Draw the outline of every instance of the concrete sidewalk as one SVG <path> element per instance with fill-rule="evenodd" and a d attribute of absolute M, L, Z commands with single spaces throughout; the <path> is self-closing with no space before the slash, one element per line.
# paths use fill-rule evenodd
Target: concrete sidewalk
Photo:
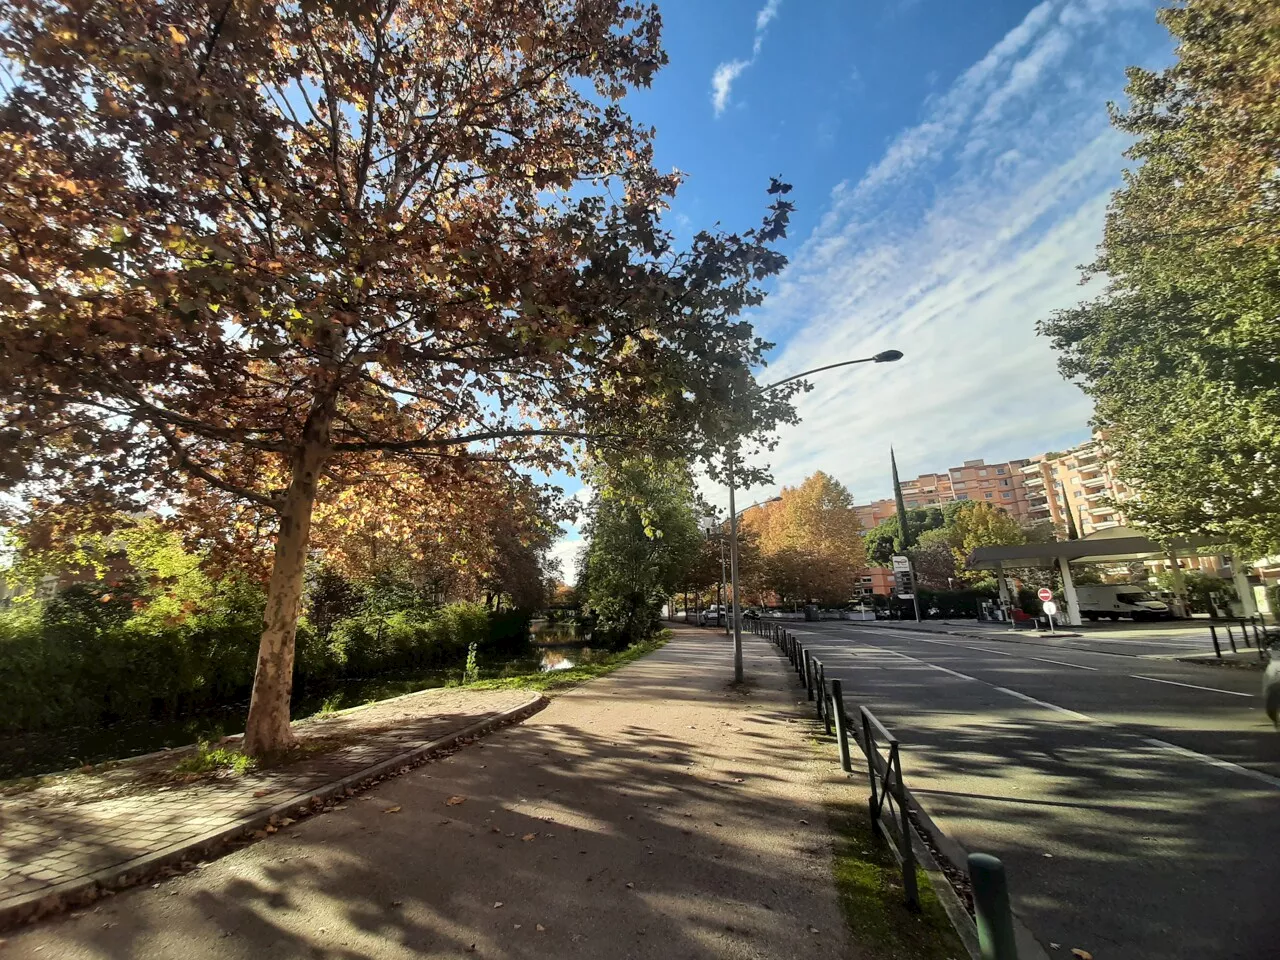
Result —
<path fill-rule="evenodd" d="M 731 648 L 717 635 L 680 628 L 665 649 L 556 699 L 540 714 L 436 762 L 390 780 L 328 814 L 310 819 L 182 877 L 120 895 L 78 915 L 15 934 L 5 957 L 374 958 L 424 957 L 599 958 L 765 957 L 854 958 L 837 898 L 820 782 L 827 769 L 806 737 L 811 728 L 775 652 L 761 638 L 744 637 L 749 690 L 730 690 Z"/>
<path fill-rule="evenodd" d="M 316 753 L 292 764 L 242 776 L 206 776 L 187 783 L 173 773 L 175 765 L 189 750 L 163 752 L 82 772 L 44 777 L 39 786 L 0 799 L 0 929 L 85 901 L 207 855 L 262 828 L 274 832 L 277 823 L 342 792 L 353 783 L 409 765 L 464 738 L 534 713 L 545 701 L 540 695 L 522 690 L 476 691 L 443 687 L 302 721 L 294 726 L 302 748 Z"/>

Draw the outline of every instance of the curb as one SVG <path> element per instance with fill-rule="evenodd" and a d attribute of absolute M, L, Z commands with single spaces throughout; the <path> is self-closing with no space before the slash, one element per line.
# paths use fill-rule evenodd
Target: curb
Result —
<path fill-rule="evenodd" d="M 61 884 L 0 902 L 0 932 L 69 908 L 92 902 L 102 895 L 136 885 L 160 873 L 169 877 L 190 868 L 194 859 L 220 856 L 232 842 L 260 839 L 252 835 L 293 810 L 295 818 L 317 812 L 324 802 L 339 795 L 348 796 L 373 783 L 427 762 L 439 754 L 500 728 L 524 720 L 546 707 L 551 702 L 539 692 L 523 704 L 501 711 L 428 743 L 420 745 L 350 775 L 303 792 L 233 824 Z"/>

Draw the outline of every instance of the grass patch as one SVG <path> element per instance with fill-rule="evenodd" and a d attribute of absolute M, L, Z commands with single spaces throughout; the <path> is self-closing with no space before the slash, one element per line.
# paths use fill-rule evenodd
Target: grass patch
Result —
<path fill-rule="evenodd" d="M 920 913 L 910 912 L 904 904 L 900 870 L 885 840 L 879 839 L 872 833 L 868 811 L 856 805 L 831 805 L 830 820 L 837 831 L 834 862 L 835 876 L 841 906 L 854 937 L 861 947 L 861 955 L 871 960 L 963 960 L 969 955 L 955 932 L 924 871 L 917 867 L 917 882 L 921 904 Z"/>
<path fill-rule="evenodd" d="M 237 750 L 233 750 L 222 747 L 214 748 L 207 742 L 201 741 L 193 753 L 180 760 L 174 767 L 174 773 L 182 775 L 196 775 L 207 774 L 227 769 L 238 775 L 242 775 L 256 768 L 258 764 L 255 759 Z"/>
<path fill-rule="evenodd" d="M 465 685 L 467 689 L 491 690 L 508 689 L 530 689 L 544 692 L 567 689 L 596 678 L 606 675 L 659 649 L 667 643 L 671 636 L 670 630 L 663 630 L 653 638 L 633 645 L 621 651 L 601 655 L 568 669 L 542 672 L 538 671 L 476 681 Z"/>

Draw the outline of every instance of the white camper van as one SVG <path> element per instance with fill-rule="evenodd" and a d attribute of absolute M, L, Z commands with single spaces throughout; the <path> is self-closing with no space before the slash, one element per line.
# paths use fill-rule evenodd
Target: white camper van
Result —
<path fill-rule="evenodd" d="M 1075 587 L 1082 617 L 1092 621 L 1105 617 L 1114 621 L 1123 616 L 1137 621 L 1172 617 L 1172 611 L 1168 605 L 1150 595 L 1144 586 L 1133 584 L 1082 585 Z"/>

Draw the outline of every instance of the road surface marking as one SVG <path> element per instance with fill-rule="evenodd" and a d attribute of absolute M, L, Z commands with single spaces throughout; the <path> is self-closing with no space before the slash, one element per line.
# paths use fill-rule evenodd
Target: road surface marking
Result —
<path fill-rule="evenodd" d="M 1253 694 L 1225 690 L 1169 680 L 1147 676 L 1139 675 L 1131 675 L 1132 678 L 1144 680 L 1194 689 L 1242 697 L 1253 698 Z"/>
<path fill-rule="evenodd" d="M 1112 722 L 1105 721 L 1044 701 L 1039 700 L 1011 689 L 993 684 L 905 654 L 884 650 L 894 656 L 921 664 L 962 679 L 971 680 L 990 686 L 1000 692 L 1058 714 L 1074 718 L 1103 727 L 1122 737 L 1132 735 Z M 1280 788 L 1280 779 L 1260 771 L 1153 738 L 1137 737 L 1139 741 L 1179 756 L 1240 774 L 1275 788 Z M 1235 692 L 1218 690 L 1214 688 L 1200 688 L 1222 693 Z M 1141 677 L 1159 682 L 1174 683 L 1173 681 L 1161 681 L 1157 678 Z"/>
<path fill-rule="evenodd" d="M 1013 652 L 993 650 L 947 640 L 930 639 L 917 636 L 914 636 L 910 639 L 918 639 L 923 642 L 967 649 L 982 653 L 1029 660 L 1089 671 L 1098 672 L 1099 668 L 1027 655 Z M 892 636 L 903 636 L 902 632 L 893 632 Z"/>
<path fill-rule="evenodd" d="M 1054 660 L 1046 658 L 1032 657 L 1026 657 L 1028 659 L 1084 670 L 1097 672 L 1100 668 Z"/>
<path fill-rule="evenodd" d="M 1177 745 L 1153 738 L 1144 738 L 1143 742 L 1183 757 L 1189 759 L 1193 759 L 1219 768 L 1241 774 L 1269 785 L 1274 788 L 1280 788 L 1280 779 L 1260 771 L 1191 750 Z"/>
<path fill-rule="evenodd" d="M 1097 719 L 1060 706 L 1037 699 L 1008 688 L 993 685 L 995 689 L 1018 699 L 1066 716 L 1092 723 L 1100 723 Z"/>

